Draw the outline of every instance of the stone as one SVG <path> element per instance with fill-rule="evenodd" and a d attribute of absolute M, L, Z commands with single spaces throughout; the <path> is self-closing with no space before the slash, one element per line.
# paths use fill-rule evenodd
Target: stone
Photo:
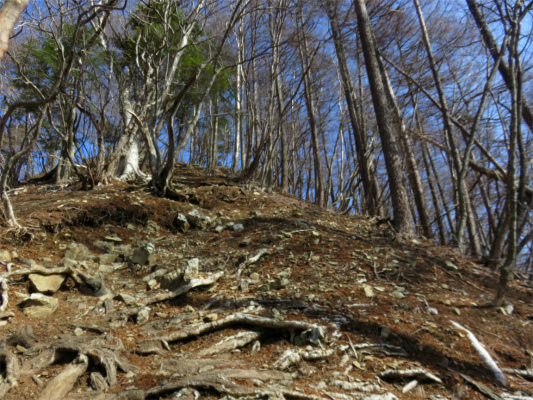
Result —
<path fill-rule="evenodd" d="M 2 250 L 4 251 L 0 251 L 0 261 L 4 263 L 8 263 L 11 262 L 11 256 L 9 251 L 7 250 Z"/>
<path fill-rule="evenodd" d="M 402 299 L 406 297 L 405 296 L 401 291 L 396 290 L 392 292 L 391 295 L 392 296 L 398 299 Z"/>
<path fill-rule="evenodd" d="M 115 235 L 113 236 L 106 236 L 103 238 L 107 241 L 115 243 L 121 243 L 122 241 L 122 239 Z"/>
<path fill-rule="evenodd" d="M 124 258 L 131 256 L 133 254 L 133 250 L 131 245 L 128 245 L 124 244 L 122 245 L 114 246 L 114 247 L 111 252 L 118 255 L 123 257 Z"/>
<path fill-rule="evenodd" d="M 39 318 L 47 316 L 53 314 L 56 310 L 58 306 L 59 302 L 56 298 L 46 296 L 40 293 L 32 293 L 28 298 L 17 304 L 22 310 L 25 315 L 31 318 Z"/>
<path fill-rule="evenodd" d="M 183 277 L 183 281 L 187 283 L 194 279 L 198 278 L 199 268 L 199 258 L 195 258 L 187 261 L 187 265 L 185 269 Z"/>
<path fill-rule="evenodd" d="M 245 229 L 244 228 L 243 224 L 237 223 L 235 224 L 234 224 L 232 228 L 234 232 L 241 232 Z"/>
<path fill-rule="evenodd" d="M 147 286 L 148 290 L 153 290 L 160 286 L 159 282 L 155 279 L 152 279 L 147 282 Z"/>
<path fill-rule="evenodd" d="M 157 262 L 158 257 L 155 251 L 155 247 L 151 243 L 147 243 L 149 244 L 140 247 L 135 250 L 132 256 L 131 261 L 132 263 L 140 265 L 147 265 L 150 267 L 154 266 Z"/>
<path fill-rule="evenodd" d="M 260 275 L 258 273 L 254 272 L 255 273 L 250 274 L 250 279 L 255 283 L 259 283 L 261 278 L 260 279 Z"/>
<path fill-rule="evenodd" d="M 38 264 L 37 263 L 35 260 L 31 259 L 27 259 L 23 258 L 24 259 L 20 259 L 20 263 L 28 266 L 32 267 Z"/>
<path fill-rule="evenodd" d="M 245 247 L 249 245 L 250 245 L 251 242 L 251 238 L 245 238 L 240 242 L 239 246 L 241 247 Z"/>
<path fill-rule="evenodd" d="M 150 220 L 147 222 L 146 231 L 149 234 L 155 233 L 161 229 L 160 226 L 154 221 Z"/>
<path fill-rule="evenodd" d="M 218 320 L 218 315 L 215 313 L 210 313 L 205 316 L 204 319 L 206 322 L 210 322 Z"/>
<path fill-rule="evenodd" d="M 130 306 L 134 306 L 137 305 L 137 302 L 135 298 L 134 297 L 127 294 L 124 294 L 122 293 L 115 296 L 116 301 L 117 300 L 123 301 L 126 305 Z"/>
<path fill-rule="evenodd" d="M 223 225 L 217 225 L 214 230 L 216 231 L 214 232 L 220 233 L 222 232 L 227 228 Z"/>
<path fill-rule="evenodd" d="M 118 256 L 119 255 L 115 254 L 108 253 L 106 254 L 100 255 L 96 257 L 95 261 L 100 264 L 111 264 L 115 262 Z"/>
<path fill-rule="evenodd" d="M 390 336 L 391 332 L 390 328 L 389 328 L 385 326 L 381 327 L 381 337 L 386 338 L 388 338 Z"/>
<path fill-rule="evenodd" d="M 187 233 L 191 226 L 185 215 L 184 215 L 180 213 L 175 217 L 174 222 L 174 224 L 178 229 L 180 231 L 183 233 Z"/>
<path fill-rule="evenodd" d="M 29 274 L 28 277 L 32 289 L 40 293 L 51 294 L 55 293 L 61 286 L 66 279 L 66 275 L 48 275 L 48 276 L 37 274 Z"/>
<path fill-rule="evenodd" d="M 115 271 L 115 267 L 111 265 L 100 265 L 99 267 L 99 271 L 106 273 L 113 273 Z"/>
<path fill-rule="evenodd" d="M 454 271 L 458 271 L 459 269 L 458 267 L 451 262 L 450 261 L 446 261 L 445 263 L 445 267 L 447 270 Z"/>
<path fill-rule="evenodd" d="M 58 264 L 58 266 L 63 267 L 74 267 L 78 266 L 78 262 L 76 260 L 64 257 Z"/>
<path fill-rule="evenodd" d="M 368 298 L 374 297 L 375 294 L 374 293 L 372 286 L 366 285 L 363 286 L 363 287 L 366 297 L 370 297 Z"/>
<path fill-rule="evenodd" d="M 110 242 L 100 241 L 96 241 L 94 244 L 97 248 L 108 253 L 113 252 L 114 248 L 114 244 Z"/>
<path fill-rule="evenodd" d="M 143 324 L 148 321 L 150 317 L 150 313 L 151 309 L 148 307 L 144 307 L 138 312 L 136 320 L 136 323 L 140 325 L 141 324 Z"/>
<path fill-rule="evenodd" d="M 194 210 L 193 210 L 187 214 L 187 219 L 191 225 L 197 228 L 202 230 L 208 228 L 211 222 L 210 218 L 208 216 L 204 216 L 199 213 L 195 208 Z"/>
<path fill-rule="evenodd" d="M 64 258 L 66 258 L 79 261 L 85 261 L 90 257 L 90 253 L 88 249 L 85 245 L 76 243 L 71 243 L 67 248 L 64 253 Z"/>
<path fill-rule="evenodd" d="M 75 336 L 79 337 L 82 336 L 83 336 L 84 332 L 82 328 L 76 327 L 78 328 L 75 328 L 74 332 Z"/>

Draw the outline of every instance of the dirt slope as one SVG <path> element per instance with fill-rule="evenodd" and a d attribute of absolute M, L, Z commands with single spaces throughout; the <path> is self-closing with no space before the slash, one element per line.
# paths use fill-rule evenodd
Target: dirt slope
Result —
<path fill-rule="evenodd" d="M 220 172 L 208 176 L 202 168 L 182 165 L 176 172 L 175 183 L 181 194 L 174 200 L 153 197 L 146 187 L 117 182 L 90 192 L 77 191 L 76 186 L 30 185 L 17 189 L 13 196 L 16 213 L 31 234 L 20 237 L 3 226 L 0 247 L 8 305 L 0 315 L 0 398 L 10 399 L 188 399 L 199 398 L 344 399 L 438 399 L 527 398 L 532 395 L 533 316 L 532 289 L 520 280 L 513 281 L 506 309 L 486 307 L 494 293 L 497 275 L 447 249 L 425 240 L 409 240 L 396 236 L 387 223 L 360 216 L 334 214 L 288 196 L 250 185 L 240 185 Z M 40 316 L 25 298 L 40 290 L 34 280 L 50 275 L 62 280 L 59 290 L 44 295 L 58 301 L 54 312 Z M 453 320 L 471 331 L 505 373 L 506 389 L 482 362 L 465 332 L 453 326 Z M 522 370 L 524 377 L 508 369 Z"/>

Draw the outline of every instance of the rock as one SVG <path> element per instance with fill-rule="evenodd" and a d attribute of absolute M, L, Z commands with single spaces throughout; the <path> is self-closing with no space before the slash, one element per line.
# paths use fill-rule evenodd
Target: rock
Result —
<path fill-rule="evenodd" d="M 52 259 L 49 257 L 41 257 L 41 261 L 44 263 L 52 263 Z"/>
<path fill-rule="evenodd" d="M 150 220 L 147 222 L 146 231 L 148 234 L 152 234 L 160 230 L 161 229 L 159 225 L 155 222 L 151 220 Z"/>
<path fill-rule="evenodd" d="M 113 273 L 115 271 L 115 267 L 111 265 L 100 265 L 99 267 L 99 271 L 106 273 Z"/>
<path fill-rule="evenodd" d="M 159 282 L 155 279 L 152 279 L 147 282 L 147 286 L 148 290 L 153 290 L 160 286 Z"/>
<path fill-rule="evenodd" d="M 290 282 L 289 279 L 288 279 L 284 277 L 279 277 L 275 279 L 273 289 L 275 289 L 275 290 L 284 288 L 288 286 Z"/>
<path fill-rule="evenodd" d="M 145 323 L 149 320 L 150 316 L 150 310 L 152 310 L 148 307 L 143 307 L 137 314 L 136 323 L 140 325 Z"/>
<path fill-rule="evenodd" d="M 174 222 L 174 224 L 178 229 L 180 231 L 183 233 L 187 233 L 190 228 L 190 224 L 187 219 L 185 215 L 184 215 L 180 213 L 175 217 Z"/>
<path fill-rule="evenodd" d="M 41 293 L 52 294 L 56 292 L 61 286 L 66 279 L 66 275 L 51 275 L 47 276 L 38 274 L 31 274 L 27 276 L 34 291 L 36 291 Z"/>
<path fill-rule="evenodd" d="M 119 400 L 145 400 L 146 396 L 145 397 L 145 393 L 143 390 L 135 389 L 133 390 L 128 390 L 121 393 L 118 397 Z"/>
<path fill-rule="evenodd" d="M 370 298 L 375 296 L 372 286 L 366 285 L 365 284 L 363 288 L 366 296 Z"/>
<path fill-rule="evenodd" d="M 259 283 L 261 278 L 260 279 L 260 275 L 258 273 L 254 272 L 255 273 L 250 274 L 250 279 L 255 283 Z"/>
<path fill-rule="evenodd" d="M 25 259 L 20 259 L 20 263 L 26 265 L 30 267 L 37 265 L 37 262 L 35 260 L 31 259 L 27 259 L 23 258 Z"/>
<path fill-rule="evenodd" d="M 52 297 L 46 296 L 40 293 L 34 293 L 24 300 L 17 305 L 22 308 L 23 313 L 27 316 L 31 318 L 38 318 L 47 316 L 53 314 L 56 310 L 60 301 Z"/>
<path fill-rule="evenodd" d="M 107 241 L 115 243 L 121 243 L 122 241 L 122 239 L 115 235 L 113 236 L 106 236 L 103 238 Z"/>
<path fill-rule="evenodd" d="M 0 262 L 8 263 L 12 261 L 11 256 L 8 250 L 2 250 L 4 251 L 0 251 Z"/>
<path fill-rule="evenodd" d="M 381 328 L 381 337 L 388 338 L 390 336 L 391 332 L 390 328 L 384 326 L 382 327 Z"/>
<path fill-rule="evenodd" d="M 460 269 L 450 261 L 446 261 L 445 264 L 445 268 L 448 270 L 453 271 L 457 271 Z"/>
<path fill-rule="evenodd" d="M 67 248 L 64 253 L 64 258 L 66 258 L 79 261 L 86 261 L 90 256 L 91 255 L 88 249 L 85 245 L 76 243 L 71 243 Z"/>
<path fill-rule="evenodd" d="M 405 296 L 401 291 L 396 290 L 392 292 L 391 295 L 392 296 L 398 299 L 402 299 L 406 297 Z"/>
<path fill-rule="evenodd" d="M 136 249 L 133 254 L 131 260 L 132 263 L 140 265 L 147 265 L 150 267 L 154 266 L 157 262 L 158 257 L 155 251 L 155 247 L 150 243 L 147 244 Z"/>
<path fill-rule="evenodd" d="M 217 225 L 214 230 L 216 231 L 214 232 L 220 233 L 222 232 L 227 228 L 223 225 Z"/>
<path fill-rule="evenodd" d="M 185 269 L 183 277 L 183 281 L 187 283 L 194 279 L 198 278 L 199 268 L 199 259 L 195 258 L 187 261 L 187 265 Z"/>
<path fill-rule="evenodd" d="M 96 241 L 94 244 L 97 248 L 107 253 L 109 253 L 113 252 L 114 248 L 114 244 L 109 242 L 101 241 Z"/>
<path fill-rule="evenodd" d="M 85 283 L 86 288 L 90 290 L 94 296 L 98 297 L 109 293 L 109 291 L 105 286 L 103 282 L 103 281 L 98 278 L 90 278 L 92 279 L 88 279 Z"/>
<path fill-rule="evenodd" d="M 62 258 L 58 264 L 58 266 L 63 267 L 74 267 L 78 266 L 78 261 L 76 261 L 76 260 L 64 257 L 63 260 Z"/>
<path fill-rule="evenodd" d="M 191 225 L 199 229 L 204 229 L 208 228 L 208 227 L 211 222 L 210 217 L 206 216 L 201 215 L 196 209 L 194 210 L 193 210 L 187 214 L 187 219 Z"/>
<path fill-rule="evenodd" d="M 122 244 L 124 245 L 114 246 L 114 247 L 111 252 L 120 256 L 124 258 L 130 257 L 133 253 L 133 249 L 132 249 L 131 245 L 130 245 Z"/>
<path fill-rule="evenodd" d="M 218 315 L 215 313 L 210 313 L 205 316 L 204 319 L 206 322 L 210 322 L 218 320 Z"/>
<path fill-rule="evenodd" d="M 100 255 L 96 257 L 95 261 L 99 263 L 100 264 L 111 264 L 115 262 L 118 256 L 117 255 L 117 254 L 108 253 L 106 254 Z"/>
<path fill-rule="evenodd" d="M 116 301 L 117 300 L 123 301 L 126 305 L 130 306 L 134 306 L 137 305 L 137 302 L 135 298 L 134 297 L 127 294 L 124 294 L 122 293 L 115 296 Z"/>
<path fill-rule="evenodd" d="M 78 327 L 76 328 L 75 328 L 74 332 L 75 336 L 79 337 L 82 336 L 83 336 L 84 332 L 82 328 Z"/>
<path fill-rule="evenodd" d="M 248 246 L 251 242 L 251 238 L 245 238 L 240 242 L 239 246 L 241 247 L 245 247 Z"/>
<path fill-rule="evenodd" d="M 241 232 L 245 229 L 244 228 L 243 224 L 237 223 L 235 224 L 234 224 L 232 228 L 234 232 Z"/>

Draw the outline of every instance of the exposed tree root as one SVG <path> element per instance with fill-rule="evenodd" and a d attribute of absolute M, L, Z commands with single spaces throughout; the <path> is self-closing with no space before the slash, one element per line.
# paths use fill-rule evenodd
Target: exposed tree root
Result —
<path fill-rule="evenodd" d="M 292 341 L 297 331 L 302 331 L 319 328 L 317 325 L 308 323 L 303 321 L 281 321 L 248 314 L 236 313 L 225 318 L 215 321 L 188 326 L 181 330 L 170 333 L 165 336 L 161 336 L 157 339 L 148 339 L 139 343 L 142 347 L 154 342 L 156 346 L 164 345 L 165 346 L 169 343 L 195 337 L 208 332 L 234 325 L 249 325 L 273 329 L 284 329 L 290 332 Z"/>
<path fill-rule="evenodd" d="M 79 354 L 75 360 L 70 364 L 58 375 L 52 379 L 52 380 L 41 393 L 37 400 L 62 400 L 74 386 L 78 378 L 86 371 L 89 364 L 88 358 L 83 354 Z"/>

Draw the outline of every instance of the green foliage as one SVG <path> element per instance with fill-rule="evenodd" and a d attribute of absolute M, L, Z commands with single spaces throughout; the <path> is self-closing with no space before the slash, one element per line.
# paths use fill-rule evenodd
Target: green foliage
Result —
<path fill-rule="evenodd" d="M 127 33 L 114 41 L 117 50 L 115 62 L 123 69 L 128 68 L 133 80 L 137 84 L 136 90 L 140 98 L 146 94 L 143 86 L 146 82 L 146 74 L 149 69 L 147 63 L 152 70 L 157 84 L 163 84 L 163 77 L 170 65 L 175 54 L 179 51 L 184 51 L 173 81 L 171 93 L 177 94 L 193 74 L 198 73 L 199 69 L 207 62 L 212 54 L 215 44 L 209 40 L 209 32 L 204 31 L 199 24 L 195 24 L 189 37 L 187 46 L 183 49 L 180 48 L 183 37 L 183 27 L 187 24 L 185 11 L 180 8 L 177 2 L 154 0 L 148 3 L 138 4 L 136 9 L 130 16 Z M 208 84 L 219 65 L 207 65 L 187 94 L 177 115 L 178 119 L 183 119 L 192 112 L 193 106 L 197 105 L 205 92 Z M 221 96 L 230 92 L 233 71 L 226 70 L 219 74 L 211 92 L 211 96 Z M 141 59 L 141 65 L 136 64 Z"/>

